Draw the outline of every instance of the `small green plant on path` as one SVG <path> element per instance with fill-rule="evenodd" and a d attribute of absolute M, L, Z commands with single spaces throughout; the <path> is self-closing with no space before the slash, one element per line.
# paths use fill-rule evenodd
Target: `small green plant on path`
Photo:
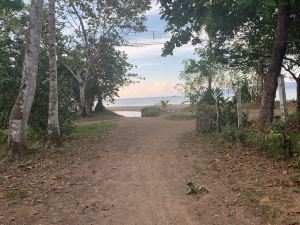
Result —
<path fill-rule="evenodd" d="M 164 112 L 169 105 L 169 100 L 161 100 L 160 103 L 162 109 Z"/>
<path fill-rule="evenodd" d="M 8 198 L 16 199 L 19 198 L 26 198 L 28 196 L 28 192 L 26 190 L 19 188 L 13 188 L 15 189 L 10 190 L 7 192 L 6 192 L 5 196 Z"/>

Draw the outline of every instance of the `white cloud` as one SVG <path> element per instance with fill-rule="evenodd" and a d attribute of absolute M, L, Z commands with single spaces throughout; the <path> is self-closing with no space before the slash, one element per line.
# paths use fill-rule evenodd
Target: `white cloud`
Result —
<path fill-rule="evenodd" d="M 177 83 L 177 81 L 163 80 L 158 80 L 154 81 L 150 81 L 152 82 L 146 81 L 142 82 L 138 84 L 132 85 L 128 87 L 124 87 L 124 88 L 120 90 L 119 95 L 120 93 L 121 98 L 126 98 L 143 97 L 164 96 L 171 96 L 180 94 L 180 93 L 175 87 Z"/>
<path fill-rule="evenodd" d="M 151 4 L 151 9 L 146 12 L 146 16 L 157 15 L 159 14 L 159 10 L 160 4 L 156 1 L 152 1 Z"/>
<path fill-rule="evenodd" d="M 137 66 L 140 68 L 146 67 L 150 67 L 160 65 L 162 64 L 158 62 L 151 62 L 153 63 L 149 62 L 151 63 L 141 63 Z"/>
<path fill-rule="evenodd" d="M 163 38 L 161 39 L 156 40 L 146 39 L 140 39 L 136 42 L 134 43 L 144 44 L 148 44 L 155 43 L 157 44 L 149 45 L 143 45 L 142 47 L 138 47 L 139 45 L 137 47 L 127 46 L 120 47 L 119 49 L 126 52 L 128 55 L 129 59 L 143 59 L 151 57 L 160 57 L 162 52 L 162 48 L 164 47 L 164 43 L 170 39 L 168 38 Z M 193 54 L 194 52 L 195 46 L 189 43 L 189 44 L 184 45 L 174 50 L 174 55 L 178 56 L 186 54 Z"/>

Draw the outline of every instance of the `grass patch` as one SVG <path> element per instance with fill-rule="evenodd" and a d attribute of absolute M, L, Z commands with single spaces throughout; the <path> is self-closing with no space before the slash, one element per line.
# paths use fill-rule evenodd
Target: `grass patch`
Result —
<path fill-rule="evenodd" d="M 92 124 L 80 125 L 75 128 L 75 130 L 65 139 L 79 139 L 79 138 L 95 136 L 100 135 L 116 126 L 114 125 L 116 124 L 106 123 L 94 123 Z"/>
<path fill-rule="evenodd" d="M 238 202 L 243 205 L 246 205 L 251 213 L 256 216 L 260 217 L 263 223 L 265 223 L 274 222 L 274 221 L 278 214 L 279 210 L 275 208 L 270 205 L 265 205 L 260 203 L 260 200 L 263 196 L 263 194 L 253 188 L 246 188 L 242 190 L 241 191 L 241 195 Z"/>
<path fill-rule="evenodd" d="M 26 190 L 19 188 L 15 188 L 11 190 L 7 192 L 6 192 L 5 196 L 8 198 L 16 199 L 19 198 L 26 198 L 28 196 L 28 192 Z"/>
<path fill-rule="evenodd" d="M 190 105 L 186 107 L 181 110 L 183 112 L 188 112 L 195 113 L 197 110 L 197 106 L 193 105 Z"/>
<path fill-rule="evenodd" d="M 160 116 L 161 110 L 160 108 L 156 107 L 146 107 L 142 109 L 141 112 L 142 117 L 156 117 Z"/>
<path fill-rule="evenodd" d="M 186 114 L 180 113 L 182 114 L 174 114 L 169 116 L 168 119 L 173 120 L 195 120 L 196 118 L 195 114 Z"/>
<path fill-rule="evenodd" d="M 77 120 L 80 122 L 89 121 L 110 120 L 115 119 L 122 117 L 123 116 L 119 115 L 112 111 L 108 110 L 104 109 L 106 110 L 103 110 L 103 111 L 99 113 L 95 113 L 88 117 Z"/>
<path fill-rule="evenodd" d="M 7 155 L 7 145 L 3 143 L 0 143 L 0 161 L 6 157 Z"/>

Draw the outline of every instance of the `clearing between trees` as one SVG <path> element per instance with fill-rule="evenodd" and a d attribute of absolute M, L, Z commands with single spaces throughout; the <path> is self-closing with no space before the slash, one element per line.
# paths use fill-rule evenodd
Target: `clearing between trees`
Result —
<path fill-rule="evenodd" d="M 108 121 L 115 124 L 111 130 L 101 135 L 95 135 L 70 141 L 64 149 L 44 153 L 25 161 L 0 167 L 0 224 L 63 224 L 138 225 L 171 225 L 254 224 L 270 224 L 297 225 L 300 220 L 300 207 L 299 186 L 292 184 L 290 178 L 298 174 L 285 162 L 276 162 L 257 153 L 242 149 L 233 150 L 225 146 L 221 148 L 203 144 L 201 139 L 193 134 L 196 121 L 189 119 L 172 119 L 164 115 L 156 118 L 120 118 Z M 92 124 L 98 121 L 84 121 Z M 187 183 L 193 186 L 189 191 Z M 197 193 L 187 194 L 194 191 Z"/>

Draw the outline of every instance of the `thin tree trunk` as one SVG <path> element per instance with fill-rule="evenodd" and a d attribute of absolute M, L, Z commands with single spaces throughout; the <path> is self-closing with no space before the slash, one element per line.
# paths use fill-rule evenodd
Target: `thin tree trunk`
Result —
<path fill-rule="evenodd" d="M 275 41 L 272 54 L 271 63 L 268 69 L 268 71 L 264 79 L 264 83 L 263 87 L 261 103 L 260 107 L 259 124 L 261 128 L 263 128 L 271 123 L 273 119 L 275 101 L 276 91 L 278 84 L 278 78 L 281 73 L 282 62 L 286 52 L 288 36 L 288 32 L 290 23 L 290 4 L 284 4 L 280 3 L 278 10 L 277 27 Z"/>
<path fill-rule="evenodd" d="M 26 134 L 27 124 L 32 105 L 34 98 L 36 86 L 36 81 L 38 64 L 39 58 L 40 42 L 41 38 L 42 22 L 43 0 L 31 0 L 30 18 L 28 31 L 28 45 L 26 51 L 23 65 L 22 74 L 21 84 L 18 96 L 14 105 L 10 116 L 9 129 L 9 137 L 8 141 L 9 147 L 9 155 L 23 154 L 27 148 L 26 143 Z"/>
<path fill-rule="evenodd" d="M 241 89 L 239 88 L 236 94 L 237 102 L 237 117 L 238 129 L 242 129 L 243 124 L 242 121 L 243 123 L 242 118 L 242 112 L 241 107 L 242 103 L 241 94 Z"/>
<path fill-rule="evenodd" d="M 86 84 L 84 82 L 80 82 L 82 83 L 79 83 L 79 87 L 80 101 L 80 116 L 82 117 L 86 117 L 87 115 L 87 108 L 86 104 L 85 91 Z"/>
<path fill-rule="evenodd" d="M 296 82 L 297 88 L 296 86 L 297 94 L 296 108 L 296 112 L 298 120 L 300 120 L 300 78 L 298 78 L 297 80 L 296 78 Z"/>
<path fill-rule="evenodd" d="M 261 102 L 263 86 L 264 80 L 263 81 L 264 75 L 263 60 L 264 59 L 260 58 L 257 63 L 257 75 L 258 73 L 257 88 L 258 94 L 256 102 L 257 102 L 258 105 Z"/>
<path fill-rule="evenodd" d="M 278 77 L 279 89 L 280 104 L 281 116 L 281 120 L 286 123 L 287 123 L 288 119 L 288 110 L 286 96 L 285 87 L 284 76 L 282 75 Z"/>
<path fill-rule="evenodd" d="M 48 17 L 49 27 L 49 34 L 48 38 L 49 44 L 49 65 L 50 87 L 49 98 L 48 121 L 48 144 L 52 146 L 61 147 L 63 143 L 62 141 L 59 124 L 58 113 L 58 97 L 57 78 L 57 74 L 56 51 L 56 30 L 55 7 L 55 0 L 48 0 L 49 4 L 49 13 Z"/>
<path fill-rule="evenodd" d="M 220 104 L 219 99 L 217 96 L 216 103 L 216 116 L 217 130 L 218 132 L 222 132 L 221 131 L 220 120 L 219 122 L 220 118 Z"/>
<path fill-rule="evenodd" d="M 212 77 L 210 74 L 208 77 L 208 90 L 211 91 L 212 89 Z"/>

